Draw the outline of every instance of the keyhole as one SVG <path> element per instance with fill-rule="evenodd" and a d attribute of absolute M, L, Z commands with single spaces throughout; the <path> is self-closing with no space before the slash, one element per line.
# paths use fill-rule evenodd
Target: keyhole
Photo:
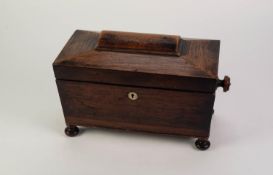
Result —
<path fill-rule="evenodd" d="M 129 92 L 128 94 L 128 98 L 131 100 L 137 100 L 138 98 L 138 97 L 137 93 L 133 92 Z"/>

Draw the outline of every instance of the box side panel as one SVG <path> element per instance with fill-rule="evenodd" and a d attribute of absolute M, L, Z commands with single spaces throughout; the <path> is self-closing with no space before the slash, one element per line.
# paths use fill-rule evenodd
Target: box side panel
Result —
<path fill-rule="evenodd" d="M 197 137 L 209 137 L 210 124 L 214 100 L 214 94 L 204 93 L 194 93 L 177 91 L 142 88 L 112 85 L 105 85 L 92 83 L 80 82 L 57 80 L 57 83 L 61 99 L 66 122 L 70 124 L 86 126 L 95 126 L 145 131 L 152 132 L 183 135 Z M 128 98 L 128 92 L 135 92 L 138 96 L 137 100 L 132 100 Z"/>

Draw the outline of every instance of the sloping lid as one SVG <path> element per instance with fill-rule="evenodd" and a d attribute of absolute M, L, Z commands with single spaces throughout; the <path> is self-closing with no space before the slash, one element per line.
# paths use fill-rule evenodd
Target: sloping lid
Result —
<path fill-rule="evenodd" d="M 123 32 L 103 31 L 99 33 L 77 30 L 72 36 L 59 55 L 56 59 L 53 64 L 56 79 L 80 81 L 88 81 L 98 83 L 157 88 L 207 92 L 214 92 L 216 87 L 216 82 L 218 71 L 218 61 L 220 41 L 216 40 L 182 39 L 178 36 L 170 35 L 164 35 L 146 34 Z"/>

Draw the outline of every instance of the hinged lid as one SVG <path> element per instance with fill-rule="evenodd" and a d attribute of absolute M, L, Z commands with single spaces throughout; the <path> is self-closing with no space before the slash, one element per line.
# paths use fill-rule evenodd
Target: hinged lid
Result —
<path fill-rule="evenodd" d="M 214 92 L 216 88 L 216 83 L 218 71 L 218 61 L 220 41 L 216 40 L 183 39 L 178 36 L 170 35 L 146 34 L 123 32 L 103 31 L 99 33 L 77 30 L 70 39 L 54 62 L 53 65 L 56 79 L 79 81 L 132 86 L 190 91 L 207 92 Z"/>

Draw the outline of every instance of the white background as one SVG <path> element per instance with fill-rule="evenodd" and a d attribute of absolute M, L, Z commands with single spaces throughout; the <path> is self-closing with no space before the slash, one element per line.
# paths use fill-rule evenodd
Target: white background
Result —
<path fill-rule="evenodd" d="M 89 174 L 100 175 L 173 175 L 184 174 L 188 175 L 197 174 L 221 175 L 244 174 L 273 174 L 273 77 L 273 0 L 236 0 L 220 1 L 170 0 L 166 1 L 154 0 L 139 0 L 135 1 L 123 0 L 108 1 L 102 0 L 97 1 L 71 0 L 0 0 L 0 158 L 0 175 L 18 174 L 23 175 L 63 175 Z M 177 137 L 138 133 L 132 133 L 103 129 L 88 129 L 78 137 L 72 138 L 66 137 L 63 132 L 65 125 L 51 64 L 75 29 L 94 30 L 99 31 L 103 29 L 155 33 L 176 34 L 187 37 L 221 39 L 221 46 L 219 74 L 220 79 L 226 74 L 230 76 L 232 81 L 231 91 L 223 94 L 222 89 L 218 89 L 213 120 L 211 128 L 211 148 L 204 152 L 196 150 L 193 146 L 194 140 Z"/>

